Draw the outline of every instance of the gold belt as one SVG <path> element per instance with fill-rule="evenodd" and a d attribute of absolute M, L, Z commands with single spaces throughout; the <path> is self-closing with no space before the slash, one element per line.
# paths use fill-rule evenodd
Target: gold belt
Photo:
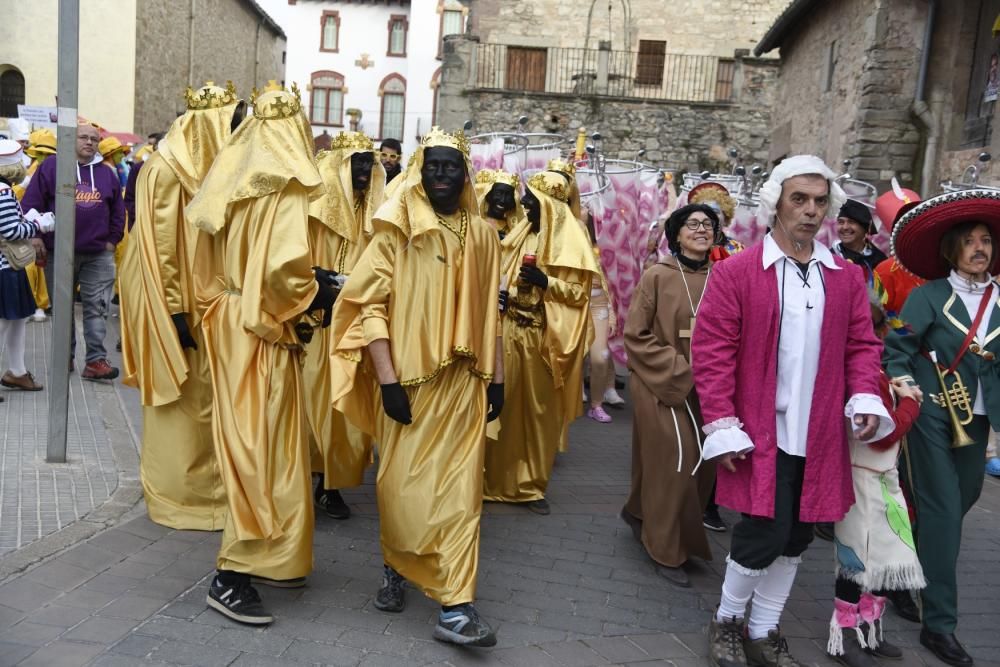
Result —
<path fill-rule="evenodd" d="M 542 323 L 520 314 L 515 311 L 508 311 L 507 316 L 511 318 L 514 322 L 516 324 L 521 327 L 532 328 L 543 328 L 543 323 Z"/>

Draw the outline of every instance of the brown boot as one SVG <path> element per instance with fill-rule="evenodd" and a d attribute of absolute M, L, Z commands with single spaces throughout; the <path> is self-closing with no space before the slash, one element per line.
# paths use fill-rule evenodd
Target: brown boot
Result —
<path fill-rule="evenodd" d="M 709 644 L 709 663 L 714 667 L 746 667 L 747 661 L 743 643 L 745 631 L 743 620 L 734 618 L 719 622 L 713 613 L 709 626 L 708 636 Z"/>
<path fill-rule="evenodd" d="M 781 636 L 778 628 L 768 632 L 768 636 L 757 640 L 745 639 L 743 644 L 747 660 L 748 667 L 805 667 L 790 655 L 786 639 Z"/>
<path fill-rule="evenodd" d="M 35 381 L 32 374 L 28 372 L 20 376 L 15 375 L 8 369 L 0 379 L 0 384 L 4 387 L 26 391 L 41 391 L 44 387 Z"/>

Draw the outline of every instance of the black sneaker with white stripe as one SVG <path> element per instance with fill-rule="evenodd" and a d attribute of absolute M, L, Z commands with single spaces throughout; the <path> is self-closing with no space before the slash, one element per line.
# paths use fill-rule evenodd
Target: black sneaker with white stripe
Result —
<path fill-rule="evenodd" d="M 216 575 L 213 579 L 206 601 L 209 607 L 237 622 L 253 625 L 267 625 L 273 622 L 273 617 L 263 606 L 259 595 L 249 582 L 249 577 L 235 584 L 223 584 Z"/>
<path fill-rule="evenodd" d="M 443 607 L 440 612 L 438 622 L 433 631 L 433 639 L 465 646 L 484 647 L 496 646 L 497 641 L 495 634 L 489 625 L 481 619 L 476 610 L 470 602 L 458 606 L 447 612 Z"/>

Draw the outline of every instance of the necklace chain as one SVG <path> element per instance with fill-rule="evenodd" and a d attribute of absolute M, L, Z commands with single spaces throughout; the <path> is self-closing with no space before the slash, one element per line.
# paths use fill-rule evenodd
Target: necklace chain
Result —
<path fill-rule="evenodd" d="M 464 209 L 460 209 L 460 227 L 457 229 L 448 221 L 440 215 L 437 216 L 438 221 L 447 229 L 453 233 L 459 238 L 461 246 L 464 250 L 469 219 L 467 213 Z"/>
<path fill-rule="evenodd" d="M 691 294 L 685 275 L 685 271 L 682 263 L 678 261 L 677 264 L 680 272 L 687 296 L 692 312 L 692 317 L 696 317 L 701 303 L 704 296 L 704 288 L 696 306 L 693 300 Z M 709 267 L 706 276 L 706 287 L 707 285 L 707 281 L 711 271 L 711 267 Z"/>

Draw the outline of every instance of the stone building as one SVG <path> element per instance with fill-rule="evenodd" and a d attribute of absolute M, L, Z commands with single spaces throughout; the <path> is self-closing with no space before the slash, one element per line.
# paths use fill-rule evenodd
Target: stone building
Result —
<path fill-rule="evenodd" d="M 198 85 L 207 80 L 233 80 L 240 93 L 248 96 L 252 85 L 263 86 L 269 79 L 284 80 L 284 31 L 252 0 L 89 0 L 81 4 L 78 113 L 112 131 L 145 134 L 165 129 L 184 108 L 183 91 L 187 85 Z M 0 26 L 0 115 L 14 115 L 18 103 L 52 108 L 56 104 L 58 39 L 57 32 L 58 0 L 34 0 L 18 4 L 15 14 Z"/>
<path fill-rule="evenodd" d="M 940 192 L 943 180 L 960 180 L 962 171 L 982 152 L 1000 152 L 1000 138 L 993 135 L 995 102 L 1000 82 L 1000 40 L 993 35 L 994 23 L 1000 13 L 1000 0 L 842 0 L 834 4 L 817 0 L 795 0 L 771 27 L 754 50 L 759 57 L 780 48 L 781 63 L 774 106 L 782 111 L 771 129 L 769 158 L 804 152 L 817 153 L 833 165 L 851 159 L 850 173 L 884 190 L 893 176 L 927 196 Z M 1000 171 L 987 164 L 979 183 L 1000 185 Z"/>

